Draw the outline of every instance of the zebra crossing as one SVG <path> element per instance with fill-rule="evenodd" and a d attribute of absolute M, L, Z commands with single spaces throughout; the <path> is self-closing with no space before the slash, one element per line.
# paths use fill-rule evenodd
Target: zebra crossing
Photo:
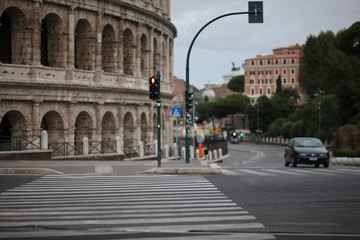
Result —
<path fill-rule="evenodd" d="M 194 234 L 190 239 L 218 239 L 220 233 L 222 239 L 275 239 L 273 235 L 259 232 L 264 231 L 264 227 L 255 217 L 228 198 L 211 183 L 203 177 L 147 176 L 136 176 L 122 177 L 116 176 L 56 175 L 51 176 L 44 176 L 34 181 L 0 194 L 0 239 L 21 237 L 23 239 L 29 238 L 62 236 L 70 238 L 76 236 L 102 236 L 101 240 L 112 234 L 147 233 L 158 233 L 162 232 Z M 189 239 L 189 235 L 182 237 L 177 236 L 176 239 Z M 204 236 L 198 233 L 211 233 L 210 235 Z M 126 239 L 127 235 L 119 238 Z"/>
<path fill-rule="evenodd" d="M 293 176 L 332 176 L 330 177 L 340 176 L 353 175 L 360 176 L 360 168 L 354 168 L 338 167 L 323 169 L 325 168 L 317 168 L 306 166 L 302 168 L 280 167 L 277 168 L 271 167 L 268 168 L 263 166 L 251 167 L 245 166 L 247 167 L 239 167 L 235 168 L 232 166 L 220 166 L 224 169 L 231 171 L 230 175 L 251 176 L 270 177 L 274 177 L 282 175 Z"/>

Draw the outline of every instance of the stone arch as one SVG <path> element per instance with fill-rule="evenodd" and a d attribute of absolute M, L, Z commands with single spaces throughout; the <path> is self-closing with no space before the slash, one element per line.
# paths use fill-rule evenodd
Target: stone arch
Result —
<path fill-rule="evenodd" d="M 114 72 L 116 71 L 117 61 L 117 44 L 115 34 L 113 27 L 110 24 L 106 24 L 104 28 L 102 34 L 102 60 L 101 65 L 104 72 Z"/>
<path fill-rule="evenodd" d="M 129 112 L 127 112 L 124 117 L 124 147 L 134 146 L 137 143 L 133 140 L 136 140 L 132 137 L 135 136 L 135 130 L 134 119 L 131 113 Z"/>
<path fill-rule="evenodd" d="M 75 129 L 74 134 L 75 134 L 74 138 L 75 142 L 82 142 L 83 138 L 86 137 L 90 140 L 92 139 L 92 120 L 90 116 L 86 111 L 81 111 L 76 118 L 75 125 Z"/>
<path fill-rule="evenodd" d="M 153 74 L 155 74 L 159 69 L 159 65 L 160 55 L 158 51 L 158 45 L 157 40 L 155 37 L 153 40 Z"/>
<path fill-rule="evenodd" d="M 124 59 L 123 60 L 123 65 L 124 73 L 128 75 L 134 75 L 135 52 L 134 46 L 134 37 L 130 29 L 127 28 L 124 32 L 123 54 Z"/>
<path fill-rule="evenodd" d="M 48 139 L 49 143 L 63 142 L 65 138 L 65 133 L 64 122 L 62 116 L 56 111 L 48 111 L 43 117 L 41 121 L 41 128 L 42 130 L 46 130 L 48 134 Z"/>
<path fill-rule="evenodd" d="M 96 40 L 93 29 L 90 24 L 86 19 L 80 19 L 76 25 L 75 34 L 75 68 L 84 70 L 88 70 L 93 71 L 95 67 L 95 50 Z"/>
<path fill-rule="evenodd" d="M 64 24 L 60 16 L 54 13 L 48 13 L 42 21 L 41 28 L 41 64 L 45 66 L 65 68 L 66 64 L 66 55 L 65 57 L 67 47 L 66 40 L 66 35 L 62 32 L 64 32 Z"/>
<path fill-rule="evenodd" d="M 115 118 L 112 112 L 108 111 L 109 112 L 106 112 L 102 119 L 102 140 L 105 141 L 111 141 L 115 139 L 116 131 Z"/>
<path fill-rule="evenodd" d="M 147 38 L 145 34 L 142 34 L 141 39 L 141 72 L 143 77 L 147 78 L 149 74 L 149 62 L 148 51 L 149 53 L 148 46 L 148 42 Z"/>
<path fill-rule="evenodd" d="M 141 121 L 140 125 L 141 131 L 141 141 L 145 144 L 147 144 L 149 139 L 148 138 L 147 132 L 148 130 L 147 117 L 145 113 L 142 113 L 141 116 Z"/>
<path fill-rule="evenodd" d="M 19 8 L 15 7 L 9 7 L 2 13 L 0 21 L 1 21 L 0 30 L 0 61 L 4 63 L 15 64 L 29 64 L 31 56 L 31 30 L 27 26 L 27 20 L 25 15 Z"/>
<path fill-rule="evenodd" d="M 26 120 L 25 116 L 20 112 L 15 110 L 11 110 L 6 113 L 1 119 L 0 124 L 0 151 L 9 151 L 13 149 L 12 146 L 15 147 L 16 142 L 14 138 L 15 137 L 20 137 L 18 136 L 26 137 L 27 135 L 28 123 Z"/>

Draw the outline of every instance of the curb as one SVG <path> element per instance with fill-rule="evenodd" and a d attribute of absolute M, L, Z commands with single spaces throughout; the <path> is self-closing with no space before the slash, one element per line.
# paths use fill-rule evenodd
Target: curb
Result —
<path fill-rule="evenodd" d="M 193 175 L 202 174 L 221 174 L 221 168 L 154 168 L 147 170 L 140 173 L 141 174 L 167 174 L 171 175 L 175 174 L 179 175 L 184 174 L 195 174 Z"/>
<path fill-rule="evenodd" d="M 0 168 L 0 174 L 27 174 L 46 175 L 61 175 L 65 173 L 46 168 Z"/>
<path fill-rule="evenodd" d="M 332 158 L 330 159 L 332 160 L 330 160 L 332 164 L 337 165 L 356 166 L 360 166 L 360 158 L 354 158 L 338 157 L 334 158 L 336 157 Z"/>

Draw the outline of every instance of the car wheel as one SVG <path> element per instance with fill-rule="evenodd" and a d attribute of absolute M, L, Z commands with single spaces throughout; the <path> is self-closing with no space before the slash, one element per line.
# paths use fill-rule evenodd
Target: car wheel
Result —
<path fill-rule="evenodd" d="M 319 163 L 315 163 L 315 167 L 318 168 L 319 168 L 320 164 Z"/>
<path fill-rule="evenodd" d="M 285 167 L 289 167 L 289 165 L 290 163 L 286 161 L 286 158 L 284 158 L 285 163 Z"/>
<path fill-rule="evenodd" d="M 324 168 L 328 168 L 329 166 L 329 160 L 327 160 L 324 164 Z"/>
<path fill-rule="evenodd" d="M 296 159 L 292 156 L 291 161 L 292 159 L 292 167 L 297 167 L 297 163 Z"/>

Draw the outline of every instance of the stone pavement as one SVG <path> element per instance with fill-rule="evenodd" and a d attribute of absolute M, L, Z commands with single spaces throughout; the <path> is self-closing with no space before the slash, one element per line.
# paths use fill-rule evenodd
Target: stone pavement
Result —
<path fill-rule="evenodd" d="M 109 161 L 103 160 L 76 160 L 33 160 L 29 161 L 21 160 L 0 160 L 0 174 L 38 174 L 42 175 L 55 174 L 74 174 L 109 175 L 128 176 L 142 174 L 166 174 L 170 175 L 177 174 L 190 174 L 194 175 L 211 174 L 222 174 L 224 170 L 221 169 L 216 163 L 210 162 L 207 160 L 191 160 L 189 164 L 182 160 L 176 160 L 162 159 L 161 163 L 161 167 L 158 167 L 158 161 L 154 160 L 135 159 L 131 160 L 118 161 L 114 160 Z M 226 158 L 227 156 L 222 157 Z"/>

